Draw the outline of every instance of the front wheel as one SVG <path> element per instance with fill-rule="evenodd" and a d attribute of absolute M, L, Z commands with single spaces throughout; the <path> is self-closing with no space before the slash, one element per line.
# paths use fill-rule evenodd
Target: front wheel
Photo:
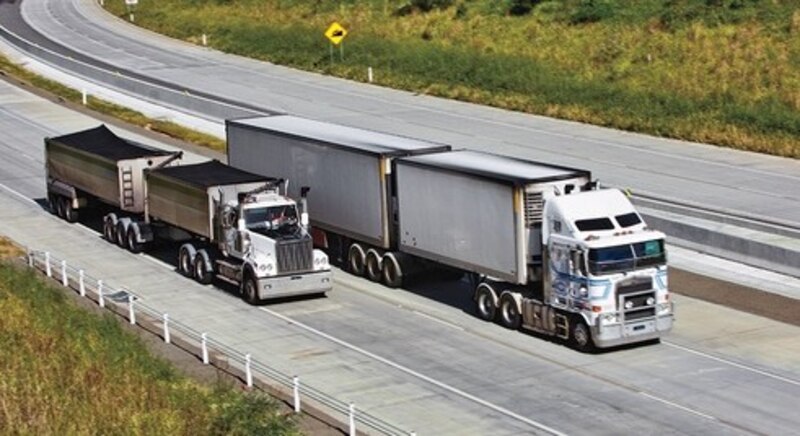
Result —
<path fill-rule="evenodd" d="M 575 316 L 571 318 L 570 335 L 570 339 L 573 346 L 578 350 L 584 352 L 591 352 L 594 348 L 594 344 L 591 335 L 591 330 L 581 316 Z"/>
<path fill-rule="evenodd" d="M 256 305 L 259 301 L 258 294 L 258 286 L 256 281 L 252 274 L 246 274 L 244 280 L 242 284 L 242 298 L 248 303 L 252 305 Z"/>

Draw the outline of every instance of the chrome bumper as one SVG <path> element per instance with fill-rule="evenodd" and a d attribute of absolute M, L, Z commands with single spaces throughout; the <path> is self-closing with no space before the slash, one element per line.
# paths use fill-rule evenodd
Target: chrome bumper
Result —
<path fill-rule="evenodd" d="M 600 325 L 600 317 L 598 317 L 597 324 L 591 327 L 592 331 L 592 337 L 597 348 L 605 348 L 647 341 L 659 338 L 665 333 L 671 330 L 674 318 L 673 313 L 635 321 L 630 321 L 623 324 Z"/>
<path fill-rule="evenodd" d="M 275 277 L 258 278 L 259 299 L 266 300 L 296 296 L 318 294 L 322 294 L 326 293 L 332 289 L 332 274 L 329 269 L 328 271 L 324 271 L 305 273 Z"/>

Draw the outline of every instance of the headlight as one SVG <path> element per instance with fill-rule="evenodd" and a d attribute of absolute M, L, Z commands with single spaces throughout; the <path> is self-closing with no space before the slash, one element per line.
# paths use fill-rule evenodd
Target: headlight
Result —
<path fill-rule="evenodd" d="M 655 304 L 655 299 L 653 297 L 649 297 L 648 299 L 647 297 L 646 304 L 649 306 L 653 306 L 651 305 Z"/>
<path fill-rule="evenodd" d="M 661 313 L 667 313 L 671 311 L 671 305 L 668 301 L 664 303 L 660 303 L 657 308 L 658 312 Z"/>
<path fill-rule="evenodd" d="M 625 309 L 629 309 L 633 308 L 634 302 L 630 300 L 627 300 L 624 305 Z"/>

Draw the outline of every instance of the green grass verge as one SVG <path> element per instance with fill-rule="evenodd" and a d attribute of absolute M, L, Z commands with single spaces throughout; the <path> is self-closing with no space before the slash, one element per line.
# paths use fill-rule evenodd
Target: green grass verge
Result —
<path fill-rule="evenodd" d="M 166 435 L 231 434 L 298 435 L 293 416 L 282 416 L 275 401 L 263 394 L 237 391 L 229 387 L 207 387 L 181 376 L 166 362 L 151 355 L 139 338 L 123 330 L 113 315 L 97 316 L 77 307 L 59 291 L 46 284 L 32 271 L 0 260 L 0 405 L 0 429 L 17 434 L 141 434 Z M 19 253 L 0 237 L 0 252 L 10 255 Z"/>
<path fill-rule="evenodd" d="M 87 103 L 87 108 L 96 112 L 113 117 L 125 122 L 167 135 L 171 137 L 219 151 L 225 151 L 225 142 L 219 138 L 187 128 L 172 122 L 149 118 L 141 113 L 107 101 L 89 96 Z M 0 73 L 11 77 L 52 94 L 65 101 L 80 104 L 82 100 L 81 92 L 31 72 L 12 62 L 0 54 Z"/>
<path fill-rule="evenodd" d="M 206 33 L 212 46 L 220 50 L 318 72 L 364 81 L 368 65 L 374 68 L 378 84 L 403 89 L 662 136 L 701 141 L 735 148 L 798 158 L 800 154 L 800 13 L 785 2 L 747 0 L 645 0 L 633 2 L 594 0 L 532 1 L 528 16 L 511 16 L 511 7 L 525 1 L 466 0 L 434 1 L 343 0 L 334 2 L 282 0 L 141 0 L 136 14 L 136 24 L 195 44 Z M 332 63 L 323 31 L 331 21 L 340 21 L 351 32 L 345 40 L 344 61 L 336 52 Z M 126 17 L 123 2 L 106 2 L 109 12 Z M 444 4 L 425 13 L 413 5 Z"/>

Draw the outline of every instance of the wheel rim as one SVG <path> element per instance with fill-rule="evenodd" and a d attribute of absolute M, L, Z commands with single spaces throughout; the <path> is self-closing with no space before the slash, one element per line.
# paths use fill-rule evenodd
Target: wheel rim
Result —
<path fill-rule="evenodd" d="M 506 300 L 502 306 L 502 314 L 504 322 L 508 326 L 513 326 L 516 322 L 516 310 L 514 306 L 511 301 Z"/>
<path fill-rule="evenodd" d="M 137 243 L 134 232 L 130 231 L 129 231 L 127 236 L 128 242 L 128 247 L 132 250 L 136 250 L 137 248 Z"/>
<path fill-rule="evenodd" d="M 190 267 L 188 251 L 184 249 L 184 250 L 181 251 L 180 262 L 181 272 L 182 272 L 187 275 L 191 272 L 191 268 Z"/>
<path fill-rule="evenodd" d="M 205 269 L 202 261 L 198 259 L 195 263 L 195 275 L 198 279 L 202 281 L 205 277 Z"/>
<path fill-rule="evenodd" d="M 354 248 L 351 248 L 350 253 L 350 260 L 349 262 L 351 271 L 359 275 L 362 275 L 364 271 L 364 258 L 358 250 Z"/>
<path fill-rule="evenodd" d="M 378 281 L 381 276 L 380 263 L 377 255 L 367 255 L 365 265 L 368 278 L 373 281 Z"/>
<path fill-rule="evenodd" d="M 245 285 L 245 292 L 247 297 L 249 301 L 253 302 L 256 301 L 256 292 L 255 285 L 252 279 L 248 279 Z"/>
<path fill-rule="evenodd" d="M 573 336 L 576 344 L 580 347 L 584 347 L 588 344 L 589 340 L 588 333 L 584 324 L 580 322 L 574 327 Z"/>
<path fill-rule="evenodd" d="M 391 259 L 384 259 L 382 270 L 383 279 L 385 283 L 389 286 L 399 286 L 399 275 L 398 270 L 395 266 L 394 262 L 391 261 Z"/>
<path fill-rule="evenodd" d="M 487 318 L 491 316 L 492 309 L 493 305 L 490 298 L 486 291 L 482 291 L 478 299 L 478 304 L 479 310 L 484 318 Z"/>

